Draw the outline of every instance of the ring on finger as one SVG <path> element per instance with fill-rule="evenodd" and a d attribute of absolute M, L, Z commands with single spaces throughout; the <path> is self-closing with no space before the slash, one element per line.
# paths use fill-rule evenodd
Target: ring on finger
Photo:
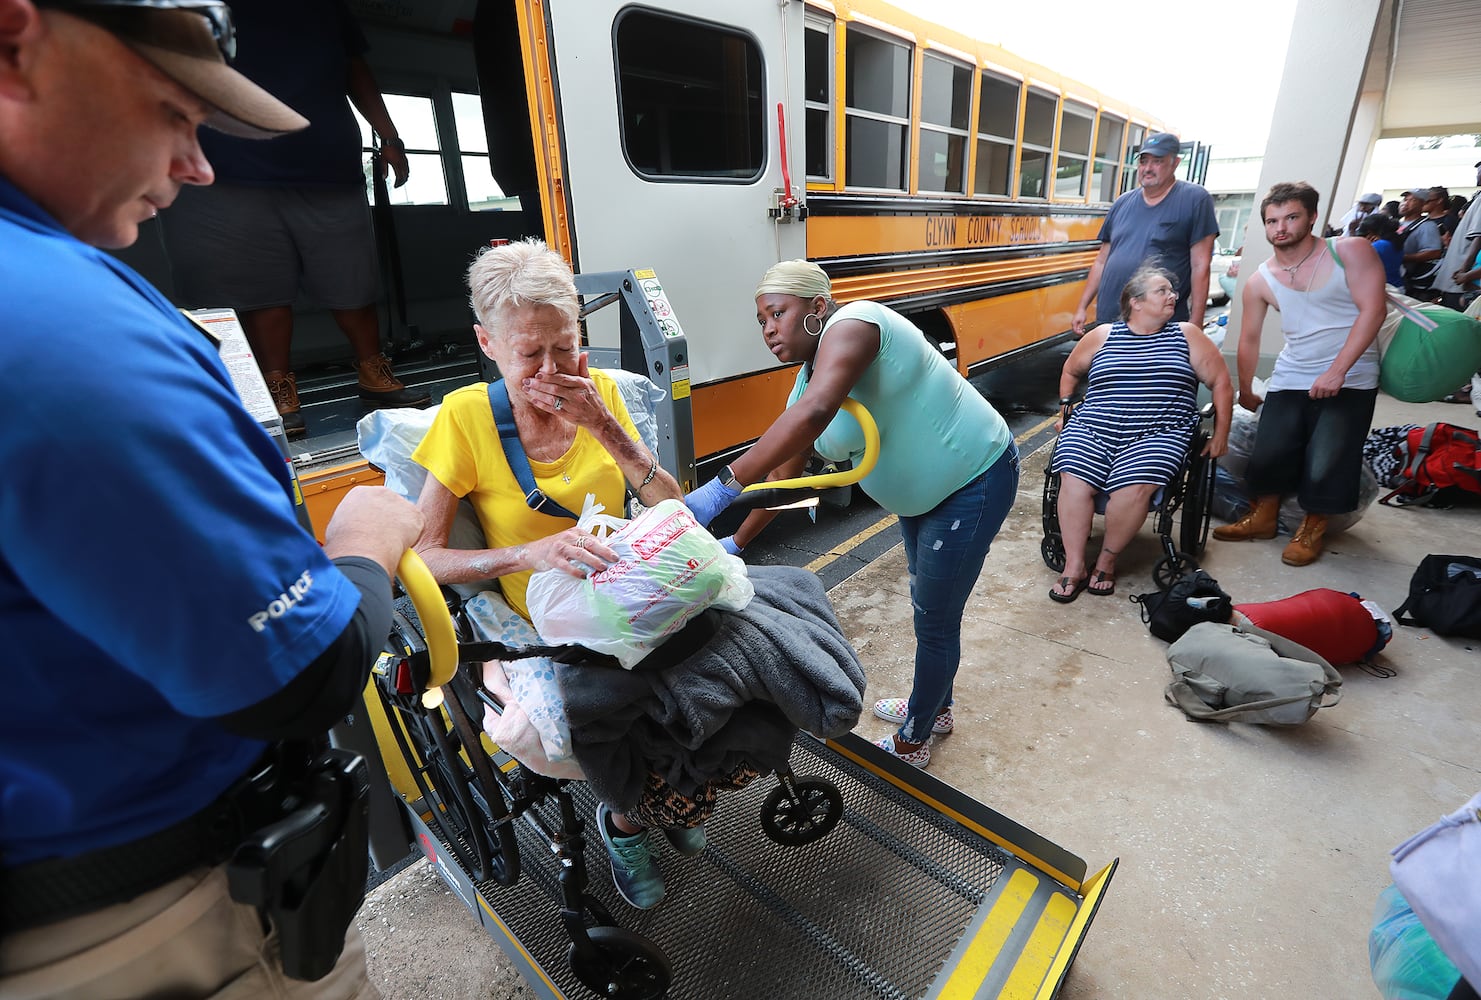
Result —
<path fill-rule="evenodd" d="M 579 535 L 574 544 L 578 549 L 585 549 L 588 538 L 586 535 Z"/>
<path fill-rule="evenodd" d="M 563 404 L 564 402 L 563 398 L 558 397 L 555 402 L 554 407 L 558 411 L 563 409 Z"/>

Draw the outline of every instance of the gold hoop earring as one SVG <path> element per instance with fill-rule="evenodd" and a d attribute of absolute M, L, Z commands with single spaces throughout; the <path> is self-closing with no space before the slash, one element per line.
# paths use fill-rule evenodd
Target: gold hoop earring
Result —
<path fill-rule="evenodd" d="M 812 337 L 819 337 L 823 329 L 823 319 L 814 313 L 808 313 L 804 315 L 802 323 L 805 333 Z M 809 318 L 815 319 L 818 328 L 814 329 L 808 326 L 806 321 Z"/>

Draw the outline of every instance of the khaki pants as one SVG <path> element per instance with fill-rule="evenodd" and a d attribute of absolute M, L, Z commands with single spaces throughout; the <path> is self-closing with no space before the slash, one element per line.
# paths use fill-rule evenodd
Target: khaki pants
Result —
<path fill-rule="evenodd" d="M 253 997 L 280 1000 L 378 1000 L 380 994 L 368 983 L 363 942 L 352 924 L 341 959 L 327 977 L 312 983 L 289 979 L 282 974 L 276 934 L 265 935 L 256 909 L 230 900 L 224 867 L 198 870 L 134 899 L 68 920 L 0 937 L 0 1000 L 117 1000 L 164 997 L 174 1000 L 246 1000 Z"/>

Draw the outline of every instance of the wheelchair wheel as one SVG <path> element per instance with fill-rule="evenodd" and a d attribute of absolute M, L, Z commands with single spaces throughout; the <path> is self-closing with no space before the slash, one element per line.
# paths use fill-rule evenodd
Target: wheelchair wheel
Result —
<path fill-rule="evenodd" d="M 1164 557 L 1154 566 L 1152 577 L 1155 585 L 1161 590 L 1167 590 L 1177 580 L 1184 575 L 1196 571 L 1199 567 L 1198 561 L 1186 552 L 1179 551 L 1173 558 Z"/>
<path fill-rule="evenodd" d="M 1058 520 L 1057 501 L 1060 483 L 1060 475 L 1046 471 L 1052 465 L 1053 455 L 1053 445 L 1051 445 L 1049 456 L 1047 461 L 1041 511 L 1041 523 L 1044 537 L 1041 542 L 1041 555 L 1046 565 L 1055 572 L 1063 571 L 1065 563 L 1065 553 L 1061 527 Z"/>
<path fill-rule="evenodd" d="M 764 832 L 774 842 L 790 846 L 797 846 L 813 842 L 831 831 L 842 816 L 843 806 L 842 795 L 832 783 L 817 777 L 792 781 L 790 791 L 786 783 L 779 784 L 766 798 L 762 807 L 761 821 Z"/>
<path fill-rule="evenodd" d="M 460 744 L 450 729 L 443 707 L 428 710 L 418 702 L 409 707 L 383 694 L 392 732 L 433 823 L 460 865 L 475 882 L 490 878 L 493 849 L 484 817 L 471 792 L 471 772 L 458 754 Z"/>
<path fill-rule="evenodd" d="M 596 958 L 583 959 L 578 945 L 572 944 L 568 952 L 568 960 L 573 973 L 582 984 L 599 996 L 624 1000 L 656 1000 L 664 996 L 672 979 L 672 969 L 662 950 L 646 937 L 620 927 L 598 926 L 588 930 L 588 936 L 596 951 Z"/>
<path fill-rule="evenodd" d="M 1200 453 L 1208 439 L 1207 434 L 1200 433 L 1194 444 L 1194 453 L 1191 457 L 1181 511 L 1179 544 L 1182 551 L 1196 557 L 1202 554 L 1206 546 L 1209 530 L 1212 500 L 1217 468 L 1217 461 Z"/>
<path fill-rule="evenodd" d="M 1062 537 L 1056 534 L 1047 536 L 1041 541 L 1041 555 L 1046 565 L 1055 572 L 1060 572 L 1064 569 L 1066 558 Z"/>
<path fill-rule="evenodd" d="M 505 788 L 480 739 L 481 727 L 473 723 L 463 699 L 468 683 L 460 674 L 446 689 L 449 695 L 444 703 L 465 756 L 471 766 L 474 783 L 472 794 L 484 817 L 492 848 L 487 877 L 504 886 L 514 885 L 519 879 L 521 873 L 518 843 L 509 815 Z"/>

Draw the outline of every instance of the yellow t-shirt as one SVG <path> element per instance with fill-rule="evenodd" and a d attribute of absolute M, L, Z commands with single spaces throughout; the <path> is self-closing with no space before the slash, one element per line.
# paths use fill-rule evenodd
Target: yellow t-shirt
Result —
<path fill-rule="evenodd" d="M 412 457 L 457 497 L 469 496 L 490 548 L 507 548 L 534 541 L 573 526 L 572 520 L 531 511 L 505 457 L 493 417 L 485 383 L 461 387 L 446 396 L 432 426 Z M 593 494 L 609 515 L 622 516 L 626 481 L 615 460 L 586 429 L 578 427 L 574 441 L 565 454 L 552 462 L 529 461 L 538 487 L 548 496 L 574 513 L 580 513 L 587 493 Z M 589 373 L 604 402 L 630 438 L 640 440 L 614 379 L 594 368 Z M 529 619 L 525 595 L 530 571 L 522 571 L 499 579 L 506 602 L 519 614 Z"/>

